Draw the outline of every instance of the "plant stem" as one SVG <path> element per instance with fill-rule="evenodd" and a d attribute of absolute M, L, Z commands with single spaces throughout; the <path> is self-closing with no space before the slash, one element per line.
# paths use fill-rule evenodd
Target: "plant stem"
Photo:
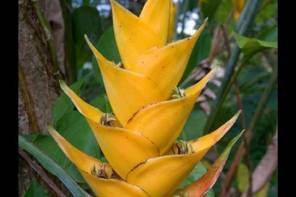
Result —
<path fill-rule="evenodd" d="M 235 70 L 241 52 L 240 49 L 236 43 L 233 49 L 232 49 L 230 58 L 227 64 L 226 69 L 225 76 L 220 89 L 217 95 L 217 99 L 212 108 L 211 114 L 210 115 L 205 126 L 204 131 L 205 133 L 209 132 L 212 128 L 213 124 L 220 109 L 226 97 L 226 93 L 228 88 L 229 89 L 228 85 Z M 261 3 L 261 0 L 250 0 L 245 7 L 243 12 L 238 23 L 237 28 L 238 33 L 242 35 L 246 35 L 247 34 L 250 27 L 255 18 L 258 9 Z"/>

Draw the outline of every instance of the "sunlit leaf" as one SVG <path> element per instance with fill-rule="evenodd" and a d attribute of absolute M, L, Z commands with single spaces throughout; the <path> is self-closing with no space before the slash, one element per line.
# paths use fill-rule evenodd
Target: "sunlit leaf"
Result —
<path fill-rule="evenodd" d="M 277 48 L 277 42 L 264 41 L 253 38 L 249 38 L 244 36 L 242 36 L 236 33 L 234 33 L 234 36 L 239 46 L 243 52 L 246 57 L 249 57 L 260 51 L 264 49 L 271 48 Z"/>

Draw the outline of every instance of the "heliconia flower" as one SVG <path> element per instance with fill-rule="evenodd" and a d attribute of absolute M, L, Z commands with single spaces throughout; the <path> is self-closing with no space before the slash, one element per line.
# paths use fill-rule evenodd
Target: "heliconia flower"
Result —
<path fill-rule="evenodd" d="M 188 175 L 197 163 L 201 160 L 211 147 L 221 139 L 233 125 L 240 114 L 238 113 L 213 132 L 194 140 L 177 142 L 175 141 L 180 134 L 202 90 L 215 74 L 215 68 L 206 74 L 199 82 L 183 90 L 177 87 L 182 77 L 194 46 L 205 27 L 207 19 L 192 36 L 181 40 L 169 43 L 173 21 L 174 9 L 172 0 L 147 0 L 139 17 L 133 14 L 114 0 L 110 0 L 112 8 L 113 24 L 116 42 L 118 47 L 122 62 L 117 64 L 105 58 L 85 36 L 86 40 L 98 63 L 102 76 L 107 95 L 111 105 L 113 113 L 105 113 L 84 101 L 61 80 L 60 84 L 61 88 L 74 104 L 77 109 L 86 119 L 108 163 L 104 163 L 82 152 L 69 143 L 53 128 L 49 128 L 50 133 L 68 158 L 74 163 L 79 171 L 90 186 L 96 195 L 106 197 L 128 196 L 135 197 L 168 197 L 174 194 L 178 186 Z M 215 181 L 225 162 L 231 145 L 226 150 L 209 171 L 200 180 L 185 188 L 179 192 L 197 197 L 203 195 Z"/>

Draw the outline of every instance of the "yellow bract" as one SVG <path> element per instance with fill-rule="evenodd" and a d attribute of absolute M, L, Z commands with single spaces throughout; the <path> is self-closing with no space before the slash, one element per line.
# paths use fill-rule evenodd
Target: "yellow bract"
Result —
<path fill-rule="evenodd" d="M 159 151 L 157 147 L 149 140 L 140 134 L 124 128 L 105 126 L 100 123 L 101 118 L 103 113 L 98 109 L 88 104 L 76 95 L 66 84 L 62 82 L 61 86 L 64 91 L 69 97 L 73 102 L 78 110 L 84 115 L 87 120 L 95 136 L 97 141 L 101 148 L 105 156 L 108 160 L 116 172 L 122 177 L 126 177 L 127 173 L 134 167 L 139 163 L 140 163 L 151 157 L 159 156 Z"/>
<path fill-rule="evenodd" d="M 164 95 L 169 96 L 174 87 L 178 84 L 184 72 L 189 59 L 193 48 L 200 35 L 203 31 L 206 24 L 206 21 L 196 32 L 193 36 L 171 43 L 166 46 L 161 48 L 155 47 L 142 53 L 135 61 L 135 63 L 130 70 L 144 75 L 152 80 L 158 84 L 158 89 L 162 91 Z"/>
<path fill-rule="evenodd" d="M 234 19 L 237 20 L 238 20 L 243 10 L 245 2 L 244 0 L 233 0 L 234 8 Z"/>
<path fill-rule="evenodd" d="M 49 128 L 50 133 L 63 151 L 66 155 L 75 165 L 84 178 L 90 186 L 97 196 L 102 196 L 106 197 L 110 196 L 119 196 L 128 197 L 132 196 L 139 197 L 147 197 L 148 195 L 140 188 L 134 185 L 128 183 L 122 180 L 115 179 L 109 178 L 102 178 L 92 175 L 91 172 L 94 167 L 100 170 L 102 166 L 102 162 L 80 151 L 68 142 L 57 132 L 53 128 Z M 105 169 L 108 171 L 112 170 L 109 166 L 109 169 Z"/>
<path fill-rule="evenodd" d="M 149 104 L 160 101 L 166 99 L 166 96 L 161 92 L 156 83 L 147 77 L 141 74 L 126 70 L 117 66 L 112 62 L 109 61 L 100 54 L 87 38 L 88 43 L 94 54 L 98 62 L 103 78 L 107 94 L 111 104 L 113 111 L 120 122 L 124 126 L 129 119 L 141 108 Z"/>
<path fill-rule="evenodd" d="M 113 24 L 116 41 L 122 61 L 126 68 L 130 69 L 129 65 L 134 65 L 134 61 L 136 60 L 138 56 L 148 49 L 155 47 L 159 47 L 164 46 L 167 41 L 168 30 L 169 26 L 169 8 L 170 0 L 148 0 L 139 18 L 119 4 L 115 0 L 111 0 L 113 21 Z"/>
<path fill-rule="evenodd" d="M 186 96 L 181 98 L 160 102 L 146 107 L 141 110 L 127 123 L 126 128 L 127 128 L 135 132 L 139 132 L 153 142 L 158 148 L 161 154 L 165 153 L 171 146 L 179 135 L 188 117 L 199 94 L 206 84 L 215 74 L 215 70 L 213 70 L 204 77 L 201 81 L 185 90 Z"/>
<path fill-rule="evenodd" d="M 173 194 L 177 187 L 183 179 L 187 177 L 194 167 L 195 165 L 206 153 L 218 140 L 222 138 L 235 122 L 238 116 L 239 115 L 235 115 L 235 116 L 219 128 L 213 132 L 205 136 L 200 138 L 195 141 L 190 142 L 193 148 L 193 153 L 186 154 L 172 155 L 168 155 L 155 158 L 148 159 L 145 163 L 141 164 L 134 169 L 128 174 L 127 181 L 136 185 L 142 188 L 152 196 L 158 197 L 165 196 L 169 196 Z"/>

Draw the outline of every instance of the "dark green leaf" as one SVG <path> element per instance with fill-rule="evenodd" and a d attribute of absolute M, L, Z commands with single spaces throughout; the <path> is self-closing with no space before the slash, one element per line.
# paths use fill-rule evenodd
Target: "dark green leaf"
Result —
<path fill-rule="evenodd" d="M 72 111 L 74 108 L 74 106 L 69 98 L 63 93 L 62 95 L 58 97 L 58 98 L 55 102 L 53 108 L 53 119 L 54 125 L 67 113 Z M 83 81 L 82 79 L 78 81 L 77 81 L 73 84 L 70 87 L 78 94 L 80 93 L 80 89 L 82 85 Z"/>
<path fill-rule="evenodd" d="M 114 32 L 112 26 L 105 31 L 99 40 L 96 45 L 97 49 L 107 58 L 110 60 L 116 62 L 114 63 L 119 63 L 120 61 L 120 57 L 118 49 L 116 43 L 114 35 Z"/>
<path fill-rule="evenodd" d="M 198 107 L 196 107 L 192 112 L 189 117 L 187 121 L 183 130 L 183 132 L 181 135 L 182 140 L 189 140 L 194 139 L 198 137 L 202 136 L 202 134 L 203 128 L 207 118 L 205 113 Z"/>
<path fill-rule="evenodd" d="M 96 8 L 88 6 L 82 6 L 76 9 L 75 9 L 72 15 L 73 23 L 73 39 L 75 47 L 75 55 L 76 67 L 78 71 L 86 61 L 91 61 L 92 54 L 86 43 L 84 38 L 84 34 L 85 34 L 89 37 L 92 42 L 97 42 L 102 34 L 102 30 L 99 12 Z"/>
<path fill-rule="evenodd" d="M 210 22 L 211 21 L 212 21 L 216 13 L 216 12 L 220 5 L 222 1 L 223 0 L 201 0 L 200 4 L 202 12 L 204 17 L 208 17 Z"/>
<path fill-rule="evenodd" d="M 47 192 L 45 191 L 44 190 L 42 186 L 35 180 L 37 179 L 33 179 L 28 189 L 24 195 L 23 197 L 47 197 L 49 196 Z"/>
<path fill-rule="evenodd" d="M 262 40 L 274 42 L 278 41 L 277 40 L 278 34 L 278 30 L 277 26 L 271 26 L 273 27 L 269 27 L 265 29 L 264 29 L 258 33 L 258 38 Z"/>
<path fill-rule="evenodd" d="M 30 142 L 23 137 L 19 135 L 18 137 L 19 147 L 29 153 L 48 171 L 59 178 L 64 184 L 74 197 L 90 197 L 90 195 L 83 190 L 67 173 L 66 171 L 53 160 L 43 152 L 40 149 Z"/>
<path fill-rule="evenodd" d="M 94 157 L 98 158 L 99 156 L 99 151 L 98 146 L 91 130 L 87 122 L 83 116 L 77 111 L 73 111 L 73 112 L 66 114 L 57 124 L 55 128 L 71 143 L 77 147 L 77 148 Z"/>

